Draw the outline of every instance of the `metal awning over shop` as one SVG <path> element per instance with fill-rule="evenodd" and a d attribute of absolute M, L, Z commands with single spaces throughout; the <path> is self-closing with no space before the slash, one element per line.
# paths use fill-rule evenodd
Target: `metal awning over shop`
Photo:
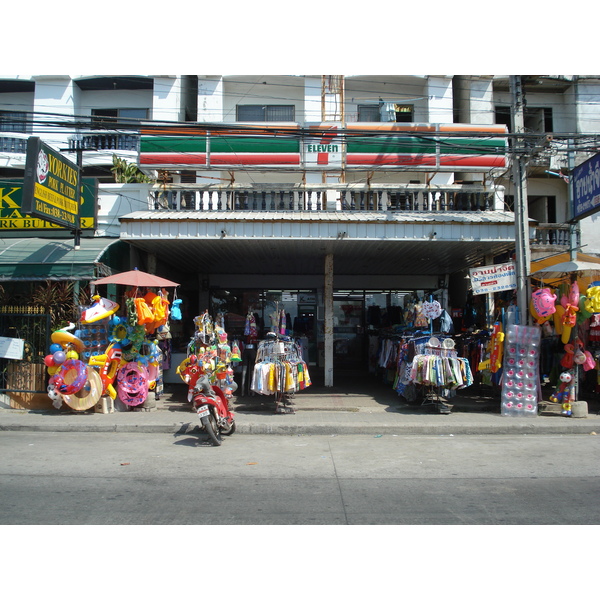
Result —
<path fill-rule="evenodd" d="M 0 239 L 0 282 L 7 281 L 79 280 L 90 280 L 112 274 L 112 271 L 103 261 L 109 248 L 116 244 L 127 246 L 117 238 L 81 238 L 79 249 L 74 249 L 74 239 L 57 239 L 30 237 L 23 238 L 8 238 Z"/>
<path fill-rule="evenodd" d="M 436 275 L 455 272 L 479 264 L 487 255 L 497 255 L 514 247 L 514 215 L 508 212 L 490 211 L 455 213 L 416 213 L 308 211 L 302 213 L 284 212 L 222 212 L 140 211 L 121 217 L 121 239 L 144 251 L 157 254 L 166 263 L 174 265 L 180 272 L 276 274 L 317 275 L 323 273 L 323 257 L 327 254 L 334 254 L 336 274 L 405 275 Z"/>

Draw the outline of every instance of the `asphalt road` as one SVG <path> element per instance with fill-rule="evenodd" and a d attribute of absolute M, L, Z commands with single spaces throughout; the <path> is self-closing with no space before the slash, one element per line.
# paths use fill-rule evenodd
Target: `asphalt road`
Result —
<path fill-rule="evenodd" d="M 393 525 L 600 524 L 600 436 L 390 436 L 286 436 L 236 435 L 224 439 L 222 447 L 212 447 L 199 435 L 165 436 L 160 434 L 0 432 L 0 524 L 68 525 L 207 524 L 254 525 L 339 525 Z"/>

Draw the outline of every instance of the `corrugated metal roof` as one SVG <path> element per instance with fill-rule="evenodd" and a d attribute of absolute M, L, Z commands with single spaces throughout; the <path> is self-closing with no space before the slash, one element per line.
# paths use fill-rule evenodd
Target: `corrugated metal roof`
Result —
<path fill-rule="evenodd" d="M 30 237 L 25 238 L 6 238 L 0 239 L 0 281 L 17 280 L 25 280 L 29 281 L 51 279 L 65 279 L 69 280 L 88 279 L 93 279 L 100 274 L 110 274 L 110 269 L 100 261 L 110 245 L 124 242 L 115 238 L 82 238 L 80 242 L 80 248 L 75 250 L 73 239 L 66 240 Z"/>
<path fill-rule="evenodd" d="M 156 254 L 162 260 L 188 272 L 243 274 L 273 273 L 306 275 L 323 273 L 325 253 L 334 254 L 334 269 L 336 274 L 365 275 L 437 275 L 454 272 L 480 263 L 486 258 L 514 248 L 514 217 L 512 213 L 486 211 L 457 213 L 419 212 L 414 213 L 329 211 L 284 212 L 176 211 L 139 211 L 121 217 L 121 238 L 142 250 Z"/>
<path fill-rule="evenodd" d="M 514 213 L 498 211 L 460 212 L 393 212 L 376 211 L 372 212 L 332 211 L 166 211 L 138 211 L 122 216 L 121 221 L 133 220 L 138 221 L 150 220 L 155 221 L 278 221 L 301 222 L 361 222 L 392 223 L 396 222 L 409 223 L 435 222 L 446 223 L 514 223 Z"/>

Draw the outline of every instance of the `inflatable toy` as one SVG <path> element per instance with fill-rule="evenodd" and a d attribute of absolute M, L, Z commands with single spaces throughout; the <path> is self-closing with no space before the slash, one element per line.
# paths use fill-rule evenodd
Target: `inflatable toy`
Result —
<path fill-rule="evenodd" d="M 561 359 L 560 363 L 564 368 L 569 369 L 574 366 L 574 346 L 571 344 L 565 344 L 565 353 Z"/>
<path fill-rule="evenodd" d="M 154 322 L 154 317 L 152 313 L 144 298 L 135 298 L 134 301 L 135 306 L 137 315 L 137 325 L 144 325 Z"/>
<path fill-rule="evenodd" d="M 188 358 L 184 359 L 177 368 L 176 372 L 188 386 L 189 389 L 193 389 L 199 377 L 205 374 L 205 370 L 202 362 L 198 360 L 197 356 L 192 354 Z"/>
<path fill-rule="evenodd" d="M 117 394 L 113 384 L 117 375 L 119 368 L 123 366 L 126 362 L 123 358 L 122 350 L 120 344 L 111 344 L 105 354 L 91 357 L 88 363 L 92 366 L 99 367 L 99 374 L 102 385 L 102 394 L 108 393 L 113 400 L 116 398 Z"/>
<path fill-rule="evenodd" d="M 564 309 L 564 313 L 562 317 L 563 330 L 561 336 L 561 340 L 565 345 L 569 341 L 572 329 L 576 324 L 576 319 L 579 308 L 579 289 L 576 282 L 573 282 L 569 289 L 569 297 L 563 294 L 561 298 L 561 304 Z"/>
<path fill-rule="evenodd" d="M 565 311 L 562 305 L 556 305 L 556 311 L 553 315 L 553 322 L 555 330 L 557 335 L 561 335 L 563 332 L 563 326 L 562 319 Z"/>
<path fill-rule="evenodd" d="M 492 373 L 496 373 L 502 366 L 502 358 L 504 341 L 505 335 L 502 330 L 502 326 L 499 322 L 494 325 L 491 341 L 490 368 Z"/>
<path fill-rule="evenodd" d="M 442 310 L 440 303 L 436 300 L 431 302 L 423 301 L 422 309 L 423 315 L 429 319 L 434 319 L 438 318 L 441 314 Z"/>
<path fill-rule="evenodd" d="M 84 344 L 82 340 L 68 331 L 75 328 L 75 325 L 71 323 L 68 327 L 56 331 L 51 334 L 51 340 L 52 344 L 60 345 L 61 349 L 67 349 L 71 346 L 79 353 L 83 353 L 84 349 Z"/>
<path fill-rule="evenodd" d="M 587 319 L 591 317 L 593 313 L 588 312 L 585 305 L 587 299 L 585 295 L 580 295 L 579 300 L 578 310 L 576 322 L 579 324 L 583 323 Z"/>
<path fill-rule="evenodd" d="M 80 360 L 69 359 L 62 363 L 60 369 L 48 382 L 55 386 L 57 392 L 61 394 L 74 394 L 80 391 L 84 385 L 87 379 L 86 365 Z"/>
<path fill-rule="evenodd" d="M 87 369 L 87 378 L 86 382 L 81 390 L 74 394 L 66 394 L 62 396 L 63 401 L 72 409 L 80 411 L 87 410 L 94 406 L 99 401 L 102 394 L 102 382 L 98 373 L 93 368 L 88 366 Z"/>
<path fill-rule="evenodd" d="M 145 367 L 136 362 L 129 362 L 120 369 L 117 376 L 118 398 L 125 404 L 131 406 L 136 406 L 143 403 L 146 400 L 148 392 L 148 373 Z"/>
<path fill-rule="evenodd" d="M 532 293 L 533 314 L 534 318 L 537 313 L 537 319 L 539 324 L 547 320 L 557 311 L 555 305 L 557 298 L 556 294 L 553 294 L 551 288 L 541 288 Z M 541 322 L 540 319 L 544 319 Z"/>
<path fill-rule="evenodd" d="M 175 299 L 172 304 L 171 307 L 171 315 L 170 315 L 172 320 L 182 320 L 182 315 L 181 308 L 182 300 L 180 299 Z"/>
<path fill-rule="evenodd" d="M 573 376 L 570 371 L 565 371 L 559 376 L 561 383 L 559 389 L 555 393 L 550 396 L 550 400 L 556 403 L 563 402 L 569 398 L 570 392 L 571 384 L 573 380 Z"/>
<path fill-rule="evenodd" d="M 593 285 L 587 289 L 586 294 L 585 309 L 590 313 L 596 313 L 600 312 L 600 285 Z"/>
<path fill-rule="evenodd" d="M 82 324 L 88 324 L 96 322 L 112 316 L 119 308 L 119 304 L 113 301 L 103 298 L 96 294 L 92 299 L 94 302 L 90 307 L 82 311 L 81 320 Z"/>

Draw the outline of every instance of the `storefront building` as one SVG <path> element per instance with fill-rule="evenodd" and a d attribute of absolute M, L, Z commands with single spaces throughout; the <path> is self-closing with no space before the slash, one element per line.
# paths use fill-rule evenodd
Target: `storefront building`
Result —
<path fill-rule="evenodd" d="M 106 265 L 106 273 L 135 267 L 177 280 L 185 318 L 172 326 L 174 350 L 184 353 L 192 318 L 204 310 L 224 313 L 233 335 L 242 335 L 246 316 L 252 313 L 267 331 L 275 313 L 285 315 L 285 330 L 305 340 L 309 362 L 323 372 L 326 386 L 345 369 L 369 369 L 372 338 L 385 327 L 405 324 L 408 305 L 434 298 L 455 318 L 458 328 L 486 327 L 494 316 L 494 305 L 469 296 L 468 268 L 511 260 L 515 242 L 507 124 L 497 121 L 497 104 L 507 107 L 511 100 L 493 78 L 472 78 L 470 101 L 456 92 L 466 83 L 451 77 L 287 77 L 191 76 L 187 77 L 63 78 L 61 85 L 90 113 L 97 132 L 79 128 L 68 140 L 68 147 L 99 180 L 97 219 L 89 239 L 104 239 L 108 250 L 118 240 L 119 253 L 93 263 Z M 545 177 L 535 189 L 536 221 L 564 221 L 565 182 Z M 114 186 L 102 182 L 113 152 L 130 160 L 158 183 Z M 549 231 L 553 242 L 562 231 L 558 225 L 545 229 L 532 219 L 531 240 Z M 137 131 L 121 131 L 116 125 L 125 126 L 134 113 L 139 116 Z M 43 240 L 54 234 L 67 244 L 69 236 L 35 230 L 28 234 Z M 398 101 L 404 88 L 413 91 L 411 102 Z M 17 93 L 30 95 L 35 110 L 37 93 L 25 87 Z M 18 153 L 11 152 L 12 171 L 19 169 Z M 4 93 L 13 98 L 18 86 L 13 82 Z M 97 271 L 80 279 L 86 282 L 103 273 Z M 258 82 L 270 93 L 260 97 Z M 8 280 L 18 272 L 5 268 Z M 11 137 L 26 139 L 26 130 Z"/>

